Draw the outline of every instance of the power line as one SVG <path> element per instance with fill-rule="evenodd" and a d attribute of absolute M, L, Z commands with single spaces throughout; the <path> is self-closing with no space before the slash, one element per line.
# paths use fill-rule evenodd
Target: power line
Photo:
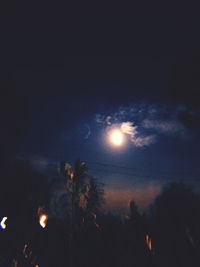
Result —
<path fill-rule="evenodd" d="M 128 174 L 124 172 L 117 172 L 109 171 L 110 174 L 115 174 L 113 175 L 119 174 L 124 176 L 128 176 L 131 177 L 131 175 L 133 179 L 136 178 L 142 178 L 143 181 L 148 179 L 149 178 L 153 180 L 166 181 L 171 182 L 176 181 L 185 182 L 196 183 L 200 182 L 200 179 L 195 179 L 179 177 L 178 176 L 172 177 L 168 176 L 144 175 L 130 174 L 130 173 Z M 90 167 L 90 171 L 91 170 L 103 173 L 105 174 L 105 172 L 104 170 L 92 169 Z M 109 183 L 110 185 L 110 180 Z"/>
<path fill-rule="evenodd" d="M 181 174 L 185 175 L 186 173 L 187 172 L 188 174 L 189 175 L 195 175 L 190 172 L 188 173 L 188 171 L 183 172 L 184 171 L 170 171 L 172 172 L 168 171 L 169 172 L 165 171 L 159 171 L 151 170 L 147 170 L 144 168 L 140 168 L 123 166 L 111 164 L 109 164 L 98 162 L 93 162 L 87 161 L 88 164 L 92 164 L 108 167 L 118 168 L 123 169 L 136 171 L 140 171 L 140 172 L 142 171 L 155 173 L 164 174 L 168 173 L 169 174 L 177 174 L 181 175 Z M 199 176 L 200 174 L 200 173 L 198 174 Z"/>
<path fill-rule="evenodd" d="M 119 166 L 115 165 L 102 163 L 96 162 L 88 162 L 88 165 L 91 164 L 99 165 L 102 168 L 95 168 L 91 166 L 88 166 L 88 169 L 91 170 L 102 172 L 106 172 L 115 174 L 119 174 L 124 175 L 141 177 L 148 178 L 148 177 L 153 178 L 155 179 L 156 177 L 161 178 L 179 178 L 181 179 L 186 178 L 190 180 L 194 179 L 194 177 L 196 181 L 198 181 L 200 177 L 200 175 L 198 174 L 182 172 L 173 172 L 155 171 L 136 168 L 132 168 L 123 166 Z M 123 172 L 116 170 L 116 168 L 120 169 L 129 170 L 127 171 L 132 170 L 129 172 Z M 108 169 L 108 167 L 115 168 L 115 170 Z"/>
<path fill-rule="evenodd" d="M 94 161 L 86 161 L 86 165 L 88 166 L 88 170 L 105 173 L 117 174 L 121 175 L 139 177 L 143 178 L 164 179 L 170 180 L 177 179 L 175 180 L 180 179 L 186 181 L 192 181 L 199 182 L 200 180 L 200 173 L 196 173 L 196 174 L 186 171 L 163 171 L 147 170 L 146 168 L 142 168 L 130 167 L 112 164 L 105 163 Z M 60 160 L 56 156 L 57 160 L 49 160 L 52 162 L 48 165 L 58 165 Z M 73 160 L 68 158 L 66 161 L 73 165 L 74 161 L 74 158 Z"/>
<path fill-rule="evenodd" d="M 165 179 L 174 181 L 173 180 L 173 179 L 177 180 L 177 179 L 181 180 L 188 181 L 200 182 L 200 174 L 196 174 L 186 171 L 188 172 L 180 172 L 159 171 L 151 170 L 147 170 L 144 168 L 136 168 L 117 165 L 112 164 L 108 164 L 100 162 L 85 161 L 89 171 L 94 171 L 108 174 L 107 173 L 120 175 L 145 178 L 158 179 L 160 180 Z M 74 160 L 66 160 L 66 162 L 68 162 L 73 165 Z"/>

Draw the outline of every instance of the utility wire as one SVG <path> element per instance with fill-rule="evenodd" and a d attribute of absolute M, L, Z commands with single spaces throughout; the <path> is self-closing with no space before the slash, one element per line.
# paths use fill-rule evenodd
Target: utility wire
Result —
<path fill-rule="evenodd" d="M 112 164 L 104 163 L 96 161 L 86 161 L 86 165 L 88 166 L 88 170 L 105 173 L 116 174 L 128 176 L 134 176 L 143 178 L 164 179 L 171 180 L 175 179 L 175 180 L 179 179 L 180 180 L 189 181 L 200 182 L 200 172 L 195 174 L 190 171 L 163 171 L 147 170 L 146 168 L 142 168 L 130 167 Z M 57 156 L 57 160 L 51 160 L 51 163 L 48 165 L 53 165 L 55 166 L 59 164 L 59 160 Z M 73 165 L 74 161 L 74 160 L 68 158 L 66 161 Z"/>
<path fill-rule="evenodd" d="M 200 179 L 196 178 L 183 178 L 182 176 L 178 176 L 162 175 L 163 176 L 156 174 L 158 175 L 154 174 L 148 175 L 132 173 L 121 172 L 115 171 L 117 172 L 111 171 L 107 171 L 106 173 L 117 175 L 122 175 L 130 177 L 141 178 L 142 178 L 143 181 L 149 178 L 154 180 L 161 181 L 165 181 L 163 180 L 170 182 L 176 181 L 185 182 L 196 183 L 200 182 Z M 88 169 L 96 172 L 100 172 L 103 174 L 105 174 L 105 170 L 98 169 L 92 168 L 90 168 Z M 113 184 L 116 184 L 114 181 Z M 110 180 L 109 183 L 110 185 Z"/>
<path fill-rule="evenodd" d="M 146 172 L 150 173 L 148 172 L 159 174 L 167 174 L 165 173 L 175 175 L 180 175 L 184 174 L 183 175 L 187 174 L 188 175 L 193 175 L 194 177 L 194 174 L 189 171 L 159 171 L 151 170 L 147 170 L 144 168 L 140 168 L 123 166 L 110 164 L 103 163 L 97 162 L 91 162 L 89 161 L 86 163 L 90 164 L 102 166 L 107 167 L 117 168 L 129 170 L 141 172 Z M 200 173 L 198 174 L 199 176 L 200 174 Z"/>
<path fill-rule="evenodd" d="M 150 170 L 150 171 L 143 169 L 136 168 L 132 168 L 121 166 L 114 165 L 102 163 L 94 162 L 88 162 L 88 169 L 100 172 L 105 172 L 109 173 L 118 174 L 124 175 L 141 177 L 148 178 L 166 178 L 170 179 L 177 178 L 189 180 L 194 180 L 199 181 L 200 175 L 198 174 L 191 173 L 185 172 L 170 172 L 158 171 L 154 171 Z M 121 171 L 116 170 L 116 168 L 126 170 L 126 172 L 124 171 L 121 172 Z M 97 165 L 97 167 L 90 166 L 90 164 L 93 165 Z M 101 167 L 99 168 L 98 168 L 98 164 Z M 109 169 L 110 166 L 112 169 Z M 113 170 L 114 167 L 115 170 Z M 130 173 L 129 171 L 130 169 Z"/>

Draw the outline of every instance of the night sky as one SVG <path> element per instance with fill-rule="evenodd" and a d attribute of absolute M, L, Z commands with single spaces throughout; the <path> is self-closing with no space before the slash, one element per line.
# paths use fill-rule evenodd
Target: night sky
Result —
<path fill-rule="evenodd" d="M 50 58 L 32 55 L 27 58 L 24 54 L 20 61 L 20 55 L 4 57 L 5 64 L 1 69 L 1 121 L 2 125 L 0 134 L 3 151 L 2 158 L 5 161 L 10 158 L 22 159 L 30 163 L 33 167 L 41 172 L 47 173 L 62 160 L 66 160 L 72 164 L 77 157 L 86 162 L 89 169 L 89 173 L 105 184 L 106 208 L 115 211 L 127 210 L 130 199 L 134 199 L 141 209 L 146 208 L 161 191 L 164 184 L 173 181 L 191 182 L 198 189 L 200 169 L 199 165 L 200 145 L 199 137 L 200 129 L 200 109 L 199 100 L 200 78 L 200 57 L 150 56 L 65 56 L 57 58 L 56 56 Z M 112 128 L 122 129 L 125 142 L 122 146 L 116 147 L 109 142 L 109 133 Z"/>

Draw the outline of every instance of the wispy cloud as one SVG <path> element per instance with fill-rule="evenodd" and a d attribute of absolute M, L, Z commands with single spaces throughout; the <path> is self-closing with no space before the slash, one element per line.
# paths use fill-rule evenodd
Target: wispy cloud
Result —
<path fill-rule="evenodd" d="M 155 143 L 156 139 L 155 135 L 142 136 L 138 136 L 139 134 L 137 130 L 138 127 L 133 125 L 133 123 L 128 121 L 129 122 L 123 122 L 121 125 L 121 131 L 126 134 L 129 135 L 130 135 L 130 139 L 132 143 L 134 143 L 135 146 L 140 147 L 144 146 L 148 146 L 154 143 Z"/>
<path fill-rule="evenodd" d="M 25 155 L 27 154 L 23 155 L 18 154 L 16 157 L 17 160 L 21 160 L 27 163 L 35 170 L 41 173 L 46 173 L 50 167 L 52 172 L 52 168 L 55 171 L 57 171 L 58 166 L 58 162 L 57 162 L 53 160 L 40 155 L 35 154 Z"/>
<path fill-rule="evenodd" d="M 119 107 L 116 111 L 108 114 L 96 114 L 95 121 L 99 124 L 106 128 L 108 128 L 114 125 L 118 125 L 123 133 L 130 136 L 130 140 L 135 146 L 139 147 L 148 146 L 154 144 L 158 140 L 157 136 L 161 134 L 169 136 L 174 136 L 184 138 L 187 136 L 188 132 L 185 126 L 179 119 L 179 113 L 187 109 L 182 105 L 175 106 L 165 105 L 161 106 L 144 102 L 142 103 L 132 104 L 127 106 L 123 106 Z"/>
<path fill-rule="evenodd" d="M 131 137 L 134 137 L 137 133 L 137 126 L 134 126 L 132 122 L 128 121 L 129 122 L 123 122 L 121 125 L 121 131 L 126 134 L 131 135 Z"/>
<path fill-rule="evenodd" d="M 135 144 L 135 146 L 139 147 L 148 146 L 149 146 L 155 143 L 156 141 L 156 136 L 154 135 L 149 135 L 151 136 L 142 137 L 138 137 L 130 140 Z"/>
<path fill-rule="evenodd" d="M 177 134 L 181 136 L 182 137 L 186 130 L 185 128 L 180 122 L 176 121 L 164 121 L 158 120 L 160 121 L 154 120 L 145 119 L 142 123 L 142 126 L 147 129 L 155 129 L 155 130 L 160 132 L 164 134 L 168 134 L 170 135 Z"/>

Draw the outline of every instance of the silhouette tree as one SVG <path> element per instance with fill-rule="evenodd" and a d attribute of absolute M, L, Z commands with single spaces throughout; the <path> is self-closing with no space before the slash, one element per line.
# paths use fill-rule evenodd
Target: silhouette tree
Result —
<path fill-rule="evenodd" d="M 66 192 L 68 196 L 69 210 L 70 208 L 71 220 L 73 221 L 73 225 L 79 225 L 88 221 L 91 216 L 96 215 L 99 213 L 102 206 L 104 202 L 104 195 L 103 184 L 98 183 L 93 177 L 89 176 L 88 171 L 86 164 L 79 159 L 75 161 L 74 168 L 69 164 L 65 162 L 61 162 L 60 166 L 60 171 L 61 175 L 64 179 L 65 182 Z"/>
<path fill-rule="evenodd" d="M 21 161 L 14 161 L 8 165 L 9 167 L 4 174 L 5 183 L 1 187 L 0 198 L 0 202 L 1 220 L 3 216 L 8 216 L 6 231 L 5 235 L 1 233 L 5 239 L 1 244 L 0 253 L 0 258 L 2 252 L 4 256 L 8 254 L 8 258 L 13 259 L 14 255 L 19 255 L 24 246 L 25 242 L 30 239 L 32 235 L 34 235 L 38 225 L 39 228 L 38 220 L 38 216 L 37 211 L 39 206 L 43 205 L 48 207 L 48 197 L 49 199 L 48 184 L 47 177 L 44 176 L 36 172 L 27 164 Z"/>
<path fill-rule="evenodd" d="M 136 220 L 137 220 L 140 215 L 138 211 L 138 208 L 135 203 L 134 200 L 131 200 L 130 203 L 130 220 L 134 222 Z"/>
<path fill-rule="evenodd" d="M 93 177 L 89 177 L 89 185 L 87 185 L 88 190 L 86 195 L 87 203 L 86 209 L 85 214 L 86 212 L 86 218 L 87 218 L 89 222 L 94 223 L 98 228 L 98 224 L 96 222 L 96 216 L 100 215 L 101 209 L 104 203 L 104 195 L 103 184 L 98 183 Z"/>
<path fill-rule="evenodd" d="M 139 266 L 145 266 L 147 260 L 148 260 L 145 253 L 145 237 L 148 232 L 147 231 L 144 218 L 139 212 L 137 205 L 135 204 L 134 200 L 131 200 L 129 205 L 130 211 L 130 215 L 126 230 L 126 233 L 127 239 L 132 249 L 130 256 L 129 256 L 132 261 L 135 264 Z"/>
<path fill-rule="evenodd" d="M 80 259 L 75 256 L 75 249 L 76 251 L 76 256 L 79 252 L 82 256 L 81 258 L 85 257 L 82 252 L 89 244 L 92 244 L 92 240 L 94 236 L 91 239 L 91 232 L 87 231 L 89 226 L 93 225 L 95 229 L 100 226 L 96 223 L 96 215 L 99 214 L 103 201 L 103 187 L 99 185 L 94 178 L 89 176 L 88 171 L 86 164 L 79 159 L 75 161 L 74 168 L 66 162 L 61 162 L 60 167 L 60 173 L 63 179 L 65 184 L 66 192 L 68 199 L 68 214 L 70 214 L 69 219 L 70 219 L 69 244 L 71 253 L 70 254 L 70 266 L 73 266 L 75 262 L 80 261 Z M 82 247 L 82 250 L 77 251 L 79 247 Z M 90 247 L 90 251 L 93 249 L 94 245 Z M 88 240 L 86 245 L 85 240 Z"/>
<path fill-rule="evenodd" d="M 190 224 L 196 220 L 198 214 L 198 210 L 199 198 L 198 196 L 194 194 L 192 187 L 190 185 L 186 185 L 182 183 L 172 183 L 165 187 L 161 195 L 155 200 L 152 210 L 153 215 L 157 217 L 162 223 L 166 223 L 174 227 L 179 227 L 183 225 Z"/>
<path fill-rule="evenodd" d="M 173 183 L 166 186 L 163 191 L 161 195 L 156 199 L 151 209 L 152 213 L 152 220 L 154 223 L 154 229 L 153 234 L 156 246 L 157 253 L 158 257 L 163 258 L 168 258 L 162 266 L 199 266 L 194 263 L 199 260 L 194 248 L 197 247 L 197 240 L 199 240 L 199 232 L 195 230 L 197 229 L 200 222 L 199 214 L 200 210 L 199 201 L 199 197 L 196 195 L 194 193 L 191 186 L 180 183 Z"/>
<path fill-rule="evenodd" d="M 1 212 L 7 211 L 11 216 L 18 216 L 23 215 L 33 217 L 37 215 L 37 210 L 40 205 L 48 205 L 49 196 L 49 192 L 48 183 L 47 177 L 38 173 L 32 169 L 30 165 L 27 164 L 22 161 L 16 161 L 9 164 L 7 171 L 4 175 L 4 184 L 1 185 L 0 202 L 0 206 Z"/>

